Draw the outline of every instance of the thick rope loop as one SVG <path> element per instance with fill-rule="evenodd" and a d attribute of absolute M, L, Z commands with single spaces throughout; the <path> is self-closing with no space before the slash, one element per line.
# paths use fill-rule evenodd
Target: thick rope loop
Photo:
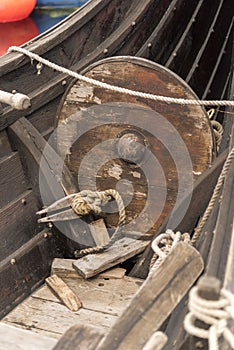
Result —
<path fill-rule="evenodd" d="M 79 251 L 75 251 L 74 254 L 76 257 L 80 257 L 84 256 L 88 254 L 94 254 L 102 252 L 107 249 L 115 243 L 120 237 L 119 233 L 119 229 L 125 222 L 126 216 L 124 204 L 122 199 L 120 195 L 115 189 L 109 189 L 104 191 L 91 191 L 87 190 L 79 192 L 71 201 L 71 206 L 76 213 L 81 216 L 89 213 L 92 211 L 98 214 L 102 213 L 101 212 L 101 206 L 107 204 L 111 199 L 115 200 L 118 207 L 119 217 L 118 224 L 109 242 L 103 246 L 99 246 L 83 249 Z"/>
<path fill-rule="evenodd" d="M 49 67 L 50 68 L 62 73 L 66 74 L 79 80 L 88 83 L 92 84 L 101 88 L 108 89 L 108 90 L 126 94 L 133 96 L 149 99 L 156 101 L 159 101 L 167 103 L 173 103 L 183 105 L 196 105 L 211 106 L 209 105 L 218 106 L 234 106 L 234 101 L 228 100 L 210 100 L 204 101 L 206 100 L 191 99 L 175 98 L 147 93 L 136 91 L 131 90 L 117 86 L 115 86 L 102 82 L 96 80 L 82 75 L 63 67 L 51 62 L 28 50 L 24 48 L 15 46 L 11 46 L 8 50 L 8 52 L 18 52 L 28 56 L 31 60 L 35 60 Z"/>
<path fill-rule="evenodd" d="M 188 306 L 190 311 L 186 316 L 184 320 L 184 325 L 185 329 L 189 334 L 203 339 L 207 339 L 209 343 L 209 350 L 218 350 L 218 340 L 220 336 L 223 336 L 231 347 L 234 348 L 234 336 L 228 327 L 228 322 L 230 319 L 234 320 L 234 295 L 230 292 L 224 289 L 221 290 L 219 300 L 207 300 L 199 296 L 198 291 L 198 287 L 195 286 L 190 292 L 189 297 L 189 302 Z M 211 327 L 207 330 L 203 329 L 195 325 L 196 320 L 202 321 Z"/>
<path fill-rule="evenodd" d="M 183 234 L 179 231 L 175 233 L 171 230 L 169 228 L 166 232 L 161 234 L 155 238 L 151 244 L 151 246 L 155 254 L 153 256 L 150 265 L 150 272 L 158 268 L 158 267 L 167 256 L 170 252 L 176 245 L 178 242 L 183 241 L 187 243 L 190 243 L 190 236 L 187 232 Z"/>

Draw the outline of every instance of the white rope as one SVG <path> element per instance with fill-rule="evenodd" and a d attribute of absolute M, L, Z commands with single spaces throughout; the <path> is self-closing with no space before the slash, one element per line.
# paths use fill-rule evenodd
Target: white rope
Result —
<path fill-rule="evenodd" d="M 150 273 L 158 268 L 165 259 L 172 249 L 176 246 L 178 242 L 183 241 L 187 243 L 191 242 L 190 241 L 190 237 L 188 233 L 181 234 L 179 231 L 175 233 L 171 230 L 169 229 L 165 231 L 167 232 L 159 235 L 155 238 L 151 244 L 152 249 L 155 253 L 151 261 L 150 268 Z"/>
<path fill-rule="evenodd" d="M 167 103 L 173 103 L 183 105 L 196 105 L 211 106 L 209 105 L 218 106 L 234 106 L 234 101 L 228 100 L 203 100 L 176 98 L 169 97 L 136 91 L 135 91 L 101 82 L 91 78 L 89 78 L 75 72 L 51 62 L 28 50 L 24 48 L 15 46 L 11 46 L 8 50 L 8 52 L 13 52 L 15 51 L 24 54 L 33 59 L 50 68 L 75 78 L 81 81 L 92 84 L 99 87 L 113 91 L 126 94 L 133 96 L 149 99 L 156 101 L 159 101 Z"/>
<path fill-rule="evenodd" d="M 228 327 L 228 323 L 230 320 L 234 320 L 234 295 L 230 292 L 224 289 L 221 290 L 219 300 L 207 300 L 199 296 L 198 291 L 198 287 L 194 286 L 190 292 L 189 297 L 189 302 L 188 306 L 190 311 L 186 316 L 184 320 L 184 328 L 189 334 L 203 339 L 207 339 L 209 346 L 209 350 L 219 350 L 219 339 L 222 335 L 233 350 L 234 348 L 234 335 Z M 200 328 L 194 324 L 196 320 L 202 321 L 211 327 L 208 330 Z"/>

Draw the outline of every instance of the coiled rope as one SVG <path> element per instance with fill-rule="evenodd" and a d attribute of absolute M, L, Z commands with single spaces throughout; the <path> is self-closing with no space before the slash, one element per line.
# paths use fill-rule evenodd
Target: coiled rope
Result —
<path fill-rule="evenodd" d="M 189 244 L 190 242 L 190 235 L 187 233 L 182 234 L 179 231 L 175 233 L 171 230 L 169 229 L 165 231 L 167 232 L 159 235 L 155 238 L 151 244 L 151 246 L 155 254 L 153 256 L 151 260 L 150 267 L 150 273 L 151 273 L 158 268 L 178 242 L 183 241 Z"/>
<path fill-rule="evenodd" d="M 117 92 L 127 94 L 133 96 L 149 99 L 156 101 L 159 101 L 167 103 L 173 103 L 183 105 L 196 105 L 211 106 L 209 105 L 218 106 L 234 106 L 234 101 L 226 100 L 205 100 L 176 98 L 169 97 L 136 91 L 131 90 L 112 85 L 102 82 L 96 80 L 82 75 L 63 67 L 51 62 L 28 50 L 24 48 L 15 46 L 11 46 L 8 50 L 8 52 L 18 52 L 23 54 L 27 56 L 32 60 L 33 59 L 46 66 L 57 71 L 68 75 L 77 79 L 78 80 L 95 85 L 95 86 Z M 40 73 L 42 68 L 40 64 Z"/>
<path fill-rule="evenodd" d="M 88 254 L 96 254 L 102 252 L 107 249 L 115 243 L 119 238 L 119 228 L 124 224 L 126 216 L 124 204 L 122 199 L 120 195 L 115 189 L 109 189 L 104 191 L 95 191 L 85 190 L 78 193 L 71 200 L 70 204 L 75 213 L 79 216 L 87 215 L 91 212 L 98 214 L 100 214 L 102 210 L 102 206 L 108 203 L 112 198 L 115 199 L 116 203 L 118 207 L 119 216 L 119 220 L 116 228 L 110 240 L 107 244 L 100 246 L 92 247 L 80 250 L 81 251 L 75 250 L 74 254 L 76 258 L 84 256 Z"/>
<path fill-rule="evenodd" d="M 218 344 L 220 336 L 223 336 L 227 343 L 234 349 L 234 335 L 228 327 L 229 320 L 234 320 L 234 295 L 230 292 L 223 288 L 221 291 L 219 300 L 215 301 L 207 300 L 199 296 L 198 291 L 198 287 L 194 286 L 191 290 L 189 296 L 189 302 L 188 306 L 190 311 L 186 316 L 184 320 L 184 327 L 187 332 L 191 335 L 204 339 L 208 339 L 209 346 L 209 350 L 218 350 L 219 348 Z M 195 325 L 195 320 L 200 320 L 210 326 L 208 330 L 202 329 Z"/>

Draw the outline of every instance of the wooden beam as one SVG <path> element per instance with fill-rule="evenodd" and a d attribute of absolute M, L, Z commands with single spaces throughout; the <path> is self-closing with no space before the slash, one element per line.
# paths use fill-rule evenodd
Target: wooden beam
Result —
<path fill-rule="evenodd" d="M 201 273 L 203 269 L 203 261 L 198 251 L 194 247 L 180 241 L 158 268 L 147 278 L 123 314 L 119 318 L 103 341 L 97 349 L 100 350 L 117 350 L 129 349 L 140 350 L 146 343 L 154 332 L 158 330 L 161 326 Z"/>
<path fill-rule="evenodd" d="M 99 343 L 103 336 L 103 335 L 102 331 L 97 328 L 92 327 L 88 325 L 76 325 L 72 327 L 62 336 L 62 337 L 53 349 L 54 350 L 76 350 L 81 349 L 89 350 L 96 349 Z"/>
<path fill-rule="evenodd" d="M 9 127 L 9 134 L 12 140 L 12 143 L 16 149 L 19 149 L 20 156 L 24 159 L 25 171 L 31 183 L 35 195 L 36 195 L 40 201 L 43 192 L 43 205 L 47 205 L 64 196 L 64 192 L 67 194 L 74 193 L 78 191 L 77 185 L 74 180 L 69 170 L 64 163 L 64 162 L 51 146 L 28 120 L 23 117 Z M 64 232 L 72 240 L 83 246 L 88 246 L 93 244 L 93 240 L 90 234 L 89 228 L 87 224 L 81 220 L 75 220 L 72 222 L 68 222 L 59 224 L 59 229 Z"/>
<path fill-rule="evenodd" d="M 153 333 L 149 340 L 144 347 L 143 350 L 162 350 L 167 342 L 167 338 L 168 339 L 166 334 L 162 332 L 158 331 L 158 332 Z"/>
<path fill-rule="evenodd" d="M 90 231 L 93 238 L 97 246 L 101 246 L 104 245 L 109 242 L 110 238 L 110 237 L 106 228 L 106 227 L 105 223 L 103 219 L 98 219 L 100 220 L 93 221 L 90 225 Z"/>
<path fill-rule="evenodd" d="M 73 265 L 76 271 L 85 278 L 89 278 L 94 276 L 118 264 L 123 262 L 132 257 L 142 252 L 146 248 L 149 243 L 145 241 L 141 241 L 129 238 L 125 237 L 127 238 L 122 238 L 116 242 L 107 250 L 102 253 L 96 254 L 91 254 L 83 257 L 77 260 Z"/>
<path fill-rule="evenodd" d="M 74 259 L 69 259 L 55 258 L 52 263 L 51 272 L 51 274 L 56 274 L 58 277 L 63 278 L 70 278 L 79 279 L 83 278 L 82 276 L 77 273 L 72 264 L 78 261 Z M 98 277 L 103 278 L 117 279 L 121 279 L 125 276 L 126 270 L 118 267 L 119 268 L 114 268 L 106 271 L 98 275 Z"/>

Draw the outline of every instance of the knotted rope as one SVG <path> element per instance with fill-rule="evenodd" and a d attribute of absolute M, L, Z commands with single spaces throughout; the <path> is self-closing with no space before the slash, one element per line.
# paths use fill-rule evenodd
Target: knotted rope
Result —
<path fill-rule="evenodd" d="M 150 273 L 158 268 L 165 259 L 170 252 L 176 245 L 178 242 L 183 241 L 187 243 L 190 243 L 190 236 L 187 232 L 183 234 L 179 231 L 175 233 L 171 230 L 169 229 L 165 231 L 167 232 L 161 234 L 154 239 L 151 245 L 152 248 L 155 253 L 152 258 L 151 260 L 150 267 Z"/>
<path fill-rule="evenodd" d="M 222 169 L 221 173 L 219 177 L 211 198 L 203 216 L 198 225 L 195 229 L 194 234 L 191 241 L 194 246 L 198 240 L 203 229 L 214 207 L 216 201 L 219 196 L 219 193 L 228 172 L 232 163 L 234 156 L 234 146 L 229 153 Z"/>
<path fill-rule="evenodd" d="M 198 287 L 194 286 L 190 292 L 189 297 L 189 302 L 188 306 L 190 311 L 186 316 L 184 320 L 184 327 L 187 332 L 191 335 L 204 339 L 208 339 L 209 347 L 210 350 L 218 350 L 218 342 L 220 337 L 223 336 L 232 349 L 234 349 L 234 335 L 228 327 L 228 323 L 230 320 L 234 320 L 234 295 L 230 292 L 224 289 L 221 290 L 220 297 L 217 301 L 212 300 L 207 300 L 199 296 L 198 291 Z M 208 330 L 202 329 L 195 325 L 195 320 L 200 320 L 210 326 Z"/>
<path fill-rule="evenodd" d="M 42 64 L 47 66 L 52 69 L 57 71 L 68 75 L 78 80 L 88 83 L 92 84 L 101 88 L 108 89 L 108 90 L 126 94 L 133 96 L 149 99 L 156 101 L 159 101 L 167 103 L 173 103 L 183 105 L 196 105 L 211 106 L 209 105 L 218 106 L 234 106 L 234 101 L 226 100 L 206 100 L 191 99 L 175 98 L 158 95 L 136 91 L 131 90 L 117 86 L 115 86 L 102 82 L 96 80 L 82 75 L 63 67 L 51 62 L 28 50 L 24 48 L 15 46 L 11 46 L 8 50 L 8 52 L 13 52 L 15 51 L 23 54 L 28 56 L 31 60 L 35 60 Z M 40 75 L 42 68 L 40 64 Z"/>
<path fill-rule="evenodd" d="M 104 191 L 95 191 L 85 190 L 78 193 L 72 199 L 70 204 L 75 213 L 80 216 L 86 215 L 92 212 L 99 214 L 101 213 L 102 209 L 101 207 L 109 202 L 112 198 L 115 199 L 116 203 L 118 207 L 119 216 L 119 220 L 116 228 L 110 240 L 107 244 L 100 246 L 92 247 L 80 250 L 74 252 L 75 257 L 81 257 L 88 254 L 94 254 L 102 252 L 107 249 L 115 243 L 119 238 L 119 227 L 123 225 L 126 217 L 124 204 L 122 199 L 120 195 L 115 189 L 109 189 Z"/>

